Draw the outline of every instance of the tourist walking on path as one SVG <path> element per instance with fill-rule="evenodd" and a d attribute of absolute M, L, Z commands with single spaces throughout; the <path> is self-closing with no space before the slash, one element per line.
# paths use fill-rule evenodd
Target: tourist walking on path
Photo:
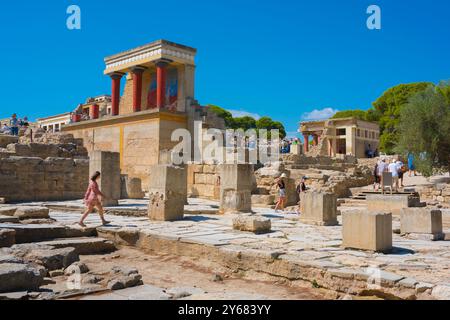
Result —
<path fill-rule="evenodd" d="M 383 172 L 386 172 L 388 168 L 388 165 L 385 158 L 382 158 L 378 163 L 376 167 L 377 177 L 376 182 L 378 179 L 378 184 L 376 190 L 377 191 L 379 190 L 380 184 L 383 192 L 384 191 L 383 178 Z"/>
<path fill-rule="evenodd" d="M 398 167 L 399 179 L 400 183 L 400 187 L 403 188 L 404 186 L 403 180 L 404 174 L 406 171 L 406 169 L 403 162 L 399 159 L 396 163 Z"/>
<path fill-rule="evenodd" d="M 13 114 L 10 120 L 10 126 L 11 134 L 15 136 L 18 136 L 19 132 L 19 122 L 16 114 Z"/>
<path fill-rule="evenodd" d="M 97 182 L 98 179 L 101 175 L 101 173 L 97 171 L 91 178 L 84 200 L 85 201 L 86 209 L 79 223 L 80 226 L 85 227 L 84 221 L 90 213 L 92 213 L 93 209 L 96 208 L 100 216 L 103 225 L 106 225 L 110 223 L 104 219 L 104 211 L 102 205 L 101 200 L 107 198 L 99 189 Z"/>
<path fill-rule="evenodd" d="M 285 180 L 287 177 L 285 173 L 283 173 L 276 183 L 279 191 L 279 199 L 277 203 L 275 208 L 275 212 L 277 212 L 279 208 L 280 209 L 284 211 L 286 202 L 286 185 Z"/>
<path fill-rule="evenodd" d="M 392 183 L 395 189 L 395 192 L 398 192 L 399 186 L 399 171 L 400 171 L 396 160 L 394 159 L 390 165 L 389 163 L 388 170 L 392 175 Z"/>
<path fill-rule="evenodd" d="M 411 173 L 415 173 L 414 174 L 415 177 L 417 174 L 416 169 L 414 163 L 414 156 L 411 152 L 409 153 L 408 154 L 408 165 L 409 177 L 411 177 Z"/>
<path fill-rule="evenodd" d="M 297 184 L 296 191 L 298 195 L 300 200 L 299 199 L 297 213 L 300 214 L 301 214 L 301 195 L 302 193 L 306 192 L 307 188 L 306 183 L 307 177 L 302 177 L 302 178 L 299 184 L 298 185 Z"/>

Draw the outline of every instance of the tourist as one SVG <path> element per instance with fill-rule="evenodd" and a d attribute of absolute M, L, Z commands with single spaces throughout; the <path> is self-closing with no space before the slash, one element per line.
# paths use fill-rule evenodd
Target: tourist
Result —
<path fill-rule="evenodd" d="M 277 187 L 279 190 L 279 199 L 277 203 L 275 208 L 275 212 L 277 212 L 279 208 L 280 209 L 284 211 L 286 202 L 286 185 L 285 180 L 287 177 L 285 173 L 283 173 L 280 178 L 276 181 Z"/>
<path fill-rule="evenodd" d="M 410 152 L 409 152 L 407 157 L 408 159 L 408 165 L 409 177 L 411 177 L 411 173 L 413 173 L 415 177 L 417 174 L 416 169 L 414 163 L 414 155 Z"/>
<path fill-rule="evenodd" d="M 93 211 L 94 207 L 97 208 L 99 214 L 104 226 L 110 223 L 104 219 L 104 211 L 101 202 L 101 200 L 106 198 L 104 194 L 100 191 L 98 186 L 97 181 L 100 177 L 101 173 L 97 171 L 91 178 L 90 181 L 89 186 L 85 195 L 84 202 L 85 200 L 86 209 L 79 223 L 80 227 L 86 227 L 84 221 L 91 212 Z"/>
<path fill-rule="evenodd" d="M 384 191 L 383 177 L 383 173 L 387 171 L 388 167 L 388 165 L 385 158 L 382 158 L 381 161 L 378 162 L 377 170 L 377 174 L 379 183 L 377 188 L 376 189 L 377 192 L 379 189 L 380 183 L 381 185 L 382 191 Z"/>
<path fill-rule="evenodd" d="M 296 190 L 297 193 L 299 197 L 298 207 L 297 212 L 299 214 L 301 214 L 301 194 L 307 191 L 307 189 L 306 182 L 307 178 L 305 175 L 301 180 L 299 184 L 297 185 Z"/>
<path fill-rule="evenodd" d="M 399 186 L 399 173 L 400 169 L 397 164 L 397 161 L 394 159 L 390 165 L 389 163 L 388 170 L 392 175 L 392 183 L 395 189 L 395 192 L 398 192 Z"/>
<path fill-rule="evenodd" d="M 396 163 L 398 168 L 399 177 L 400 187 L 402 188 L 404 187 L 403 180 L 404 173 L 406 172 L 406 167 L 405 167 L 403 162 L 399 159 L 398 160 Z"/>
<path fill-rule="evenodd" d="M 19 132 L 19 126 L 18 128 L 19 123 L 16 114 L 13 114 L 10 120 L 10 125 L 11 135 L 18 136 Z"/>
<path fill-rule="evenodd" d="M 374 182 L 373 189 L 376 191 L 378 191 L 380 183 L 381 183 L 381 176 L 380 178 L 378 170 L 379 166 L 379 162 L 376 162 L 373 173 L 374 177 Z"/>

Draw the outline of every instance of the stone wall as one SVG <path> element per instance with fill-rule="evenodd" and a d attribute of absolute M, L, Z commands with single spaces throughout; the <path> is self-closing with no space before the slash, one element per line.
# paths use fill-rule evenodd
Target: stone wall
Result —
<path fill-rule="evenodd" d="M 421 199 L 431 203 L 439 204 L 445 207 L 450 207 L 450 184 L 434 184 L 432 185 L 428 185 L 423 187 L 420 191 L 420 195 Z"/>
<path fill-rule="evenodd" d="M 23 157 L 11 156 L 7 158 L 0 159 L 0 197 L 5 197 L 8 202 L 25 201 L 40 201 L 71 200 L 83 198 L 88 184 L 89 174 L 89 160 L 83 159 L 49 158 L 45 159 L 34 157 Z"/>
<path fill-rule="evenodd" d="M 188 196 L 216 200 L 220 200 L 220 176 L 219 171 L 217 165 L 207 165 L 191 164 L 187 166 L 187 178 Z"/>

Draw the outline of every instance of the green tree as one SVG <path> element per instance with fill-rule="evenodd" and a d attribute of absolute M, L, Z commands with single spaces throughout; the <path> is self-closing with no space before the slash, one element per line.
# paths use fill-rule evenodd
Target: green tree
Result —
<path fill-rule="evenodd" d="M 380 149 L 387 153 L 391 153 L 399 138 L 398 129 L 400 114 L 403 106 L 407 103 L 410 98 L 419 92 L 422 92 L 430 86 L 434 84 L 427 82 L 420 82 L 418 83 L 404 84 L 398 85 L 389 89 L 373 103 L 373 111 L 368 111 L 372 114 L 366 118 L 369 119 L 374 120 L 378 119 L 381 134 L 380 139 Z"/>
<path fill-rule="evenodd" d="M 236 129 L 244 129 L 245 131 L 247 130 L 256 128 L 256 120 L 253 118 L 249 116 L 245 116 L 243 117 L 233 118 L 234 124 L 233 128 Z"/>
<path fill-rule="evenodd" d="M 348 118 L 353 117 L 362 120 L 366 120 L 367 118 L 367 111 L 359 110 L 343 110 L 345 111 L 340 111 L 335 114 L 332 118 L 333 119 Z"/>
<path fill-rule="evenodd" d="M 218 106 L 214 105 L 208 105 L 209 110 L 215 113 L 220 117 L 224 119 L 225 122 L 225 126 L 228 128 L 234 128 L 235 124 L 234 125 L 234 120 L 232 114 L 228 111 Z"/>
<path fill-rule="evenodd" d="M 415 161 L 418 169 L 426 176 L 432 175 L 435 169 L 444 167 L 449 169 L 450 151 L 450 104 L 445 92 L 450 92 L 449 84 L 442 84 L 438 87 L 434 87 L 430 86 L 424 91 L 418 93 L 409 99 L 409 102 L 401 109 L 398 127 L 398 142 L 394 150 L 402 154 L 406 154 L 410 151 L 415 157 Z"/>

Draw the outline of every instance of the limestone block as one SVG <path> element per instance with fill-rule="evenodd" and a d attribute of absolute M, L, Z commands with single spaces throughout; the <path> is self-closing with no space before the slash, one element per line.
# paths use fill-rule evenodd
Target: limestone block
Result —
<path fill-rule="evenodd" d="M 90 156 L 89 172 L 91 176 L 97 171 L 101 172 L 101 177 L 97 181 L 100 189 L 107 199 L 103 199 L 103 206 L 117 206 L 121 195 L 120 163 L 120 153 L 97 151 L 93 151 Z"/>
<path fill-rule="evenodd" d="M 0 216 L 10 216 L 10 217 L 14 216 L 15 213 L 17 209 L 17 207 L 0 207 Z"/>
<path fill-rule="evenodd" d="M 219 169 L 221 178 L 220 193 L 220 213 L 247 212 L 251 211 L 251 191 L 253 187 L 253 177 L 254 173 L 252 164 L 222 164 Z"/>
<path fill-rule="evenodd" d="M 12 229 L 0 229 L 0 248 L 5 247 L 10 247 L 15 244 L 15 237 L 16 231 Z"/>
<path fill-rule="evenodd" d="M 32 267 L 31 265 L 12 263 L 4 263 L 0 265 L 0 292 L 12 292 L 24 290 L 29 290 L 31 291 L 38 290 L 43 283 L 43 276 L 38 268 Z"/>
<path fill-rule="evenodd" d="M 263 195 L 260 194 L 256 195 L 252 195 L 252 205 L 262 205 L 266 206 L 269 205 L 273 205 L 275 201 L 275 195 Z"/>
<path fill-rule="evenodd" d="M 14 216 L 17 217 L 22 220 L 27 219 L 48 219 L 49 217 L 49 210 L 47 207 L 43 207 L 19 206 L 15 212 Z"/>
<path fill-rule="evenodd" d="M 308 224 L 327 226 L 332 226 L 338 224 L 337 217 L 337 196 L 331 193 L 313 192 L 305 192 L 301 194 L 301 201 L 300 199 L 301 209 L 300 222 Z"/>
<path fill-rule="evenodd" d="M 374 251 L 377 252 L 390 252 L 392 249 L 392 213 L 369 212 L 360 210 L 351 210 L 343 213 L 343 242 L 342 246 L 345 248 L 349 248 Z"/>
<path fill-rule="evenodd" d="M 252 232 L 259 234 L 263 233 L 267 233 L 271 231 L 271 220 L 266 218 L 250 216 L 241 215 L 233 219 L 233 229 L 241 231 L 245 231 Z"/>
<path fill-rule="evenodd" d="M 401 232 L 404 234 L 412 233 L 425 234 L 433 234 L 435 235 L 442 234 L 443 230 L 442 216 L 442 212 L 439 210 L 433 210 L 425 208 L 403 208 L 401 211 Z"/>
<path fill-rule="evenodd" d="M 164 221 L 169 221 L 182 220 L 184 215 L 184 206 L 187 200 L 187 186 L 186 182 L 187 178 L 187 171 L 184 167 L 180 167 L 169 165 L 156 165 L 151 168 L 150 178 L 149 195 L 150 199 L 148 209 L 148 215 L 151 220 Z"/>
<path fill-rule="evenodd" d="M 369 211 L 383 211 L 390 212 L 394 215 L 400 215 L 401 209 L 411 207 L 416 207 L 420 206 L 420 198 L 416 196 L 412 196 L 408 194 L 401 195 L 397 195 L 383 194 L 385 195 L 377 194 L 369 194 L 366 201 L 367 205 Z"/>

